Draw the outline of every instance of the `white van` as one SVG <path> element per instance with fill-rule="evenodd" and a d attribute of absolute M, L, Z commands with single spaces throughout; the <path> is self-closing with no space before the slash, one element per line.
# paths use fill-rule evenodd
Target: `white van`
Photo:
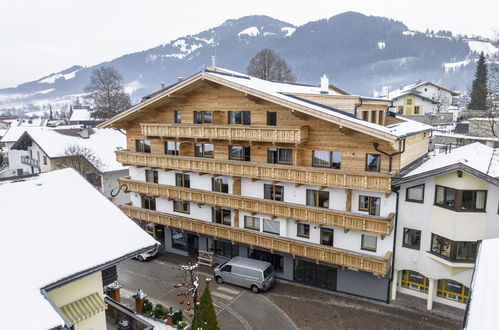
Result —
<path fill-rule="evenodd" d="M 257 293 L 260 291 L 267 291 L 273 286 L 275 278 L 273 266 L 268 262 L 262 261 L 241 257 L 235 257 L 229 261 L 218 266 L 214 270 L 214 276 L 218 284 L 221 284 L 225 282 L 247 288 L 251 289 L 252 292 Z"/>

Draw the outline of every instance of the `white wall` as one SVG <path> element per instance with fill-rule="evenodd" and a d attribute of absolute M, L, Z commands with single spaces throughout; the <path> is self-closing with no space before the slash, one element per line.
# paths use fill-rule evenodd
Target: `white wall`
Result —
<path fill-rule="evenodd" d="M 104 196 L 112 201 L 114 204 L 119 205 L 125 204 L 126 202 L 130 201 L 130 193 L 125 193 L 122 189 L 115 197 L 111 196 L 111 192 L 116 193 L 119 187 L 117 181 L 120 177 L 129 176 L 129 169 L 123 169 L 121 170 L 106 172 L 104 172 L 102 176 L 102 182 L 101 191 Z"/>
<path fill-rule="evenodd" d="M 19 169 L 23 169 L 24 174 L 31 174 L 31 170 L 30 167 L 21 163 L 21 156 L 25 156 L 28 155 L 28 152 L 24 150 L 17 150 L 11 149 L 15 142 L 7 142 L 6 145 L 5 149 L 7 150 L 9 163 L 9 169 L 15 170 Z"/>

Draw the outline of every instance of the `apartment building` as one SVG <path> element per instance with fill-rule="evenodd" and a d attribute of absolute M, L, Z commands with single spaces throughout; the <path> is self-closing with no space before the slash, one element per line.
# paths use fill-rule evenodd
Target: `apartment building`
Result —
<path fill-rule="evenodd" d="M 392 293 L 392 299 L 396 299 L 397 291 L 427 299 L 427 308 L 432 310 L 434 301 L 464 309 L 469 298 L 469 290 L 477 255 L 478 246 L 483 239 L 499 238 L 499 149 L 494 149 L 479 143 L 474 143 L 453 150 L 449 153 L 434 156 L 394 181 L 399 195 L 399 208 L 397 224 L 397 236 Z"/>
<path fill-rule="evenodd" d="M 126 129 L 128 149 L 116 152 L 118 161 L 130 167 L 130 176 L 118 180 L 131 193 L 131 204 L 121 206 L 122 210 L 163 243 L 166 252 L 195 256 L 200 250 L 213 251 L 219 263 L 236 255 L 268 261 L 274 265 L 277 277 L 384 301 L 388 300 L 394 240 L 394 216 L 397 196 L 391 192 L 391 178 L 401 169 L 427 153 L 430 128 L 426 125 L 386 115 L 390 101 L 348 95 L 331 86 L 323 79 L 320 86 L 265 81 L 239 73 L 218 68 L 209 68 L 145 98 L 142 102 L 98 126 Z"/>

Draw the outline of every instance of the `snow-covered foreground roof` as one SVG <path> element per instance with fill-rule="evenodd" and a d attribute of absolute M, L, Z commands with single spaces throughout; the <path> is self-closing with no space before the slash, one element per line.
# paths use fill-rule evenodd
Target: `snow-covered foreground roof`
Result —
<path fill-rule="evenodd" d="M 465 146 L 457 148 L 446 154 L 439 154 L 432 157 L 421 165 L 404 176 L 404 178 L 410 177 L 460 163 L 489 176 L 495 178 L 499 177 L 499 149 L 492 148 L 480 143 L 476 142 Z"/>
<path fill-rule="evenodd" d="M 499 258 L 499 238 L 487 239 L 482 241 L 480 247 L 477 259 L 471 287 L 471 293 L 465 329 L 469 330 L 496 329 L 499 327 L 499 314 L 496 309 L 499 305 L 499 281 L 497 281 L 497 274 L 499 270 L 499 263 L 497 262 Z"/>
<path fill-rule="evenodd" d="M 64 324 L 63 320 L 42 294 L 40 289 L 71 276 L 155 245 L 157 242 L 126 216 L 73 169 L 64 169 L 46 173 L 17 182 L 5 181 L 0 183 L 0 256 L 2 263 L 0 274 L 2 299 L 0 299 L 0 311 L 1 329 L 48 329 Z"/>

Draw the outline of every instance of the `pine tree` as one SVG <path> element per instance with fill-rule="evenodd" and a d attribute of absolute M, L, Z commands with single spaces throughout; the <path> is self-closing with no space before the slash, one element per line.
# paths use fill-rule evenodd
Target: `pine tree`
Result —
<path fill-rule="evenodd" d="M 190 329 L 195 330 L 199 329 L 208 330 L 220 330 L 218 323 L 214 306 L 212 300 L 208 284 L 206 286 L 203 293 L 197 310 L 195 313 L 193 321 Z"/>
<path fill-rule="evenodd" d="M 468 109 L 473 110 L 487 110 L 487 99 L 488 91 L 487 84 L 488 74 L 487 65 L 485 61 L 485 57 L 483 52 L 481 52 L 480 58 L 479 58 L 475 74 L 475 78 L 472 84 L 471 99 L 468 105 Z"/>

